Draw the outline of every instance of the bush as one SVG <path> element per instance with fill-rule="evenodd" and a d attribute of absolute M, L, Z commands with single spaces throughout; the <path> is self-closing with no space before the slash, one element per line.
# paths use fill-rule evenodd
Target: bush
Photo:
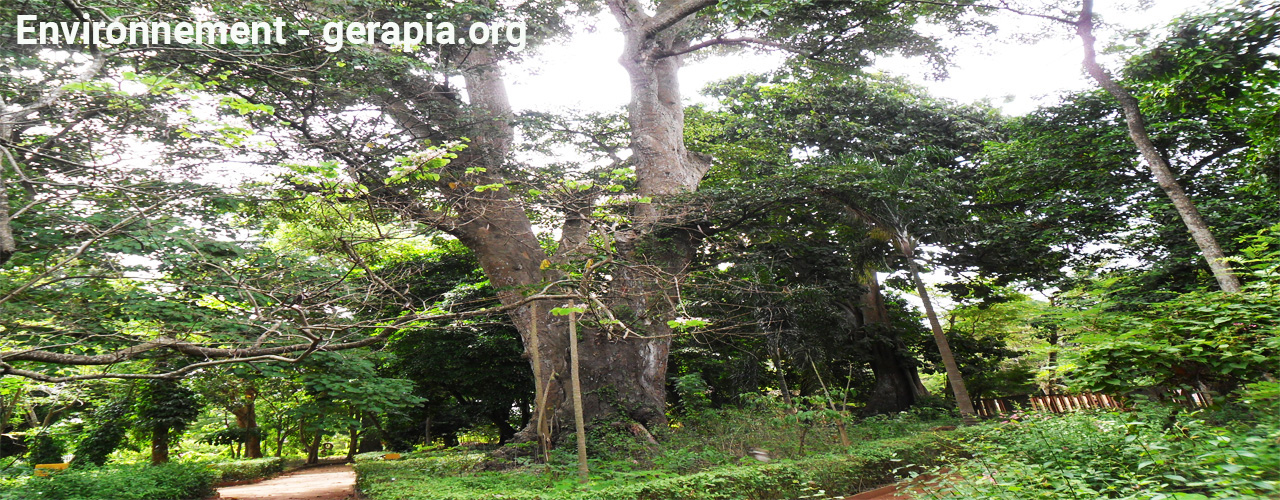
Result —
<path fill-rule="evenodd" d="M 1097 498 L 1205 500 L 1211 498 L 1275 498 L 1280 489 L 1280 418 L 1262 416 L 1251 426 L 1215 427 L 1199 412 L 1190 413 L 1148 404 L 1138 413 L 1082 413 L 1057 416 L 1030 414 L 1006 424 L 962 431 L 964 445 L 976 459 L 953 470 L 955 479 L 942 486 L 950 490 L 948 498 L 1041 498 L 1046 499 Z"/>
<path fill-rule="evenodd" d="M 744 408 L 723 408 L 687 416 L 680 421 L 678 428 L 663 430 L 658 436 L 667 450 L 666 455 L 683 455 L 679 461 L 692 464 L 692 469 L 680 468 L 680 472 L 689 472 L 734 461 L 753 448 L 766 448 L 774 459 L 801 459 L 810 455 L 844 452 L 833 417 L 829 418 L 831 412 L 800 412 L 817 418 L 800 419 L 794 408 L 789 408 L 776 398 L 743 394 Z M 847 426 L 847 436 L 855 442 L 905 437 L 922 433 L 933 427 L 957 424 L 958 420 L 948 412 L 927 410 L 869 417 L 861 424 Z M 668 457 L 661 456 L 651 459 L 656 462 L 664 462 Z"/>
<path fill-rule="evenodd" d="M 360 477 L 392 477 L 409 475 L 422 476 L 454 476 L 469 472 L 475 471 L 487 455 L 477 453 L 460 453 L 429 457 L 391 461 L 377 460 L 357 461 L 355 469 Z"/>
<path fill-rule="evenodd" d="M 213 494 L 213 484 L 218 473 L 201 463 L 170 463 L 156 466 L 140 465 L 85 469 L 71 469 L 46 478 L 31 477 L 16 489 L 0 495 L 0 499 L 25 499 L 38 498 L 44 500 L 191 500 L 204 498 Z"/>
<path fill-rule="evenodd" d="M 385 460 L 384 456 L 393 453 L 399 453 L 402 459 L 407 458 L 420 458 L 425 455 L 425 452 L 405 452 L 387 451 L 379 451 L 360 453 L 353 456 L 353 461 L 357 462 L 372 461 L 378 461 Z"/>
<path fill-rule="evenodd" d="M 841 454 L 824 455 L 809 459 L 761 464 L 731 465 L 695 474 L 674 477 L 663 471 L 599 471 L 589 490 L 583 490 L 571 474 L 547 474 L 545 468 L 499 473 L 486 472 L 472 473 L 481 455 L 462 455 L 390 462 L 366 462 L 357 464 L 358 486 L 370 499 L 425 500 L 465 500 L 500 497 L 509 500 L 557 499 L 572 500 L 704 500 L 750 498 L 759 500 L 788 499 L 820 496 L 825 492 L 854 492 L 892 481 L 908 465 L 931 465 L 940 463 L 953 447 L 937 434 L 927 433 L 907 438 L 864 443 Z"/>
<path fill-rule="evenodd" d="M 26 460 L 29 464 L 51 464 L 62 463 L 65 452 L 65 448 L 61 442 L 53 436 L 43 431 L 42 433 L 28 436 L 26 440 L 27 449 Z"/>
<path fill-rule="evenodd" d="M 26 500 L 25 498 L 17 496 L 22 492 L 26 491 L 25 484 L 29 477 L 8 477 L 0 476 L 0 500 Z M 4 471 L 9 474 L 12 471 Z M 26 496 L 23 492 L 24 497 Z"/>
<path fill-rule="evenodd" d="M 118 448 L 123 441 L 128 430 L 128 411 L 131 403 L 125 401 L 115 401 L 93 413 L 93 426 L 80 441 L 75 449 L 75 456 L 72 463 L 77 468 L 88 466 L 103 466 L 107 461 L 108 456 Z"/>
<path fill-rule="evenodd" d="M 1172 389 L 1198 389 L 1206 386 L 1218 395 L 1224 395 L 1248 384 L 1267 380 L 1280 369 L 1280 296 L 1280 229 L 1279 225 L 1243 241 L 1251 245 L 1241 250 L 1245 257 L 1243 264 L 1252 269 L 1244 290 L 1234 293 L 1217 291 L 1185 293 L 1166 301 L 1145 305 L 1127 305 L 1123 308 L 1108 295 L 1114 291 L 1104 288 L 1095 298 L 1096 307 L 1078 316 L 1084 331 L 1101 333 L 1078 336 L 1078 340 L 1087 347 L 1074 362 L 1078 367 L 1070 376 L 1079 389 L 1111 394 L 1123 394 L 1138 391 L 1160 394 Z"/>
<path fill-rule="evenodd" d="M 261 479 L 283 472 L 285 464 L 284 458 L 268 457 L 267 458 L 243 460 L 231 462 L 212 463 L 208 466 L 220 473 L 219 481 L 226 482 L 247 481 Z"/>

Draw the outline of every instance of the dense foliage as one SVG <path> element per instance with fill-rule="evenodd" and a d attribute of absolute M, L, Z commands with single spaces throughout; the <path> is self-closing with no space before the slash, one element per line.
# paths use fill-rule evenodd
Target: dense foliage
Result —
<path fill-rule="evenodd" d="M 922 420 L 916 413 L 877 419 L 849 429 L 858 443 L 848 447 L 839 445 L 833 424 L 789 419 L 778 401 L 761 401 L 752 410 L 709 411 L 687 421 L 664 438 L 663 450 L 646 449 L 622 431 L 597 432 L 591 437 L 593 472 L 591 486 L 576 485 L 571 454 L 557 453 L 551 462 L 518 473 L 482 472 L 483 455 L 463 452 L 441 452 L 399 461 L 368 460 L 357 462 L 360 489 L 373 500 L 390 498 L 429 499 L 515 498 L 632 499 L 825 498 L 841 492 L 853 492 L 884 483 L 906 473 L 906 465 L 928 466 L 955 451 L 943 436 L 927 429 L 954 419 Z M 773 457 L 771 463 L 761 463 L 747 452 L 764 449 Z M 805 453 L 804 435 L 811 430 L 809 452 Z"/>
<path fill-rule="evenodd" d="M 1111 498 L 1144 499 L 1273 498 L 1280 489 L 1280 422 L 1269 408 L 1252 414 L 1252 418 L 1239 419 L 1247 413 L 1219 414 L 1212 412 L 1190 412 L 1143 403 L 1135 413 L 1089 413 L 1055 417 L 1041 414 L 1012 415 L 1006 424 L 970 430 L 959 444 L 973 456 L 973 460 L 953 469 L 948 479 L 934 482 L 938 492 L 952 498 Z"/>
<path fill-rule="evenodd" d="M 33 498 L 65 500 L 195 500 L 204 498 L 213 493 L 213 486 L 218 472 L 200 463 L 173 464 L 153 466 L 139 465 L 67 470 L 47 478 L 32 478 L 22 483 L 0 489 L 0 498 L 7 500 L 26 500 Z"/>
<path fill-rule="evenodd" d="M 320 34 L 326 21 L 404 22 L 525 24 L 520 47 L 499 43 L 353 44 L 328 52 L 316 37 L 287 36 L 276 44 L 23 44 L 15 22 L 0 28 L 0 500 L 181 500 L 208 497 L 215 481 L 251 481 L 327 458 L 352 459 L 372 500 L 468 498 L 818 498 L 847 494 L 943 464 L 932 489 L 972 498 L 1253 498 L 1279 495 L 1280 250 L 1280 1 L 1220 0 L 1160 26 L 1119 34 L 1093 18 L 1092 2 L 635 0 L 514 2 L 414 0 L 220 1 L 27 0 L 0 4 L 0 19 L 271 21 Z M 1005 116 L 991 102 L 965 103 L 938 97 L 903 76 L 868 69 L 888 55 L 919 59 L 944 76 L 953 48 L 1014 16 L 1080 36 L 1095 89 L 1072 91 L 1022 116 Z M 630 102 L 616 111 L 514 109 L 504 71 L 600 15 L 612 15 L 620 31 Z M 951 423 L 975 424 L 971 401 L 1084 392 L 1104 393 L 1127 406 L 1118 412 L 1001 415 L 950 434 Z M 691 106 L 680 73 L 712 53 L 777 50 L 785 63 L 713 82 Z M 34 465 L 63 462 L 71 451 L 71 469 L 36 478 Z M 406 461 L 382 460 L 383 450 L 413 451 Z"/>

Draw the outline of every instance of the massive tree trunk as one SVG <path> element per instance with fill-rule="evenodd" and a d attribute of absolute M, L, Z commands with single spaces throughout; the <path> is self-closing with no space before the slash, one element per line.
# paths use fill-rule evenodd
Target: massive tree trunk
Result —
<path fill-rule="evenodd" d="M 667 277 L 682 270 L 692 250 L 692 237 L 677 233 L 674 248 L 639 248 L 658 221 L 658 210 L 650 203 L 637 208 L 636 227 L 616 236 L 619 266 L 607 306 L 624 311 L 628 325 L 641 335 L 622 336 L 587 327 L 581 342 L 585 418 L 589 420 L 623 417 L 648 425 L 665 423 L 665 378 L 670 339 L 671 302 Z M 448 229 L 473 250 L 503 303 L 517 303 L 530 290 L 562 276 L 558 271 L 542 267 L 543 260 L 576 265 L 586 257 L 576 254 L 574 242 L 591 227 L 583 218 L 570 213 L 561 242 L 561 251 L 551 256 L 543 249 L 521 202 L 506 188 L 478 193 L 469 190 L 451 197 L 460 222 Z M 472 52 L 464 73 L 472 107 L 473 122 L 481 124 L 469 147 L 457 160 L 461 165 L 485 167 L 489 172 L 499 172 L 511 143 L 511 114 L 500 71 L 482 48 Z M 572 422 L 572 407 L 568 402 L 568 326 L 565 318 L 553 316 L 550 311 L 560 303 L 515 308 L 510 315 L 521 334 L 527 351 L 535 344 L 532 337 L 536 327 L 538 356 L 537 382 L 543 389 L 544 405 L 558 423 Z M 670 169 L 654 166 L 637 169 L 642 196 L 678 193 L 668 181 Z M 683 116 L 676 90 L 675 97 L 665 96 L 662 115 L 668 117 L 662 135 L 679 138 L 682 134 Z M 518 441 L 536 440 L 536 422 L 532 422 L 514 438 Z M 674 67 L 668 79 L 674 85 Z"/>
<path fill-rule="evenodd" d="M 1179 183 L 1168 162 L 1158 150 L 1148 135 L 1138 100 L 1116 82 L 1097 62 L 1093 26 L 1092 0 L 1083 0 L 1081 13 L 1076 25 L 1077 33 L 1084 45 L 1084 66 L 1092 78 L 1118 101 L 1123 111 L 1130 137 L 1146 162 L 1155 180 L 1171 201 L 1212 272 L 1221 290 L 1228 292 L 1240 292 L 1241 282 L 1225 259 L 1225 254 L 1195 205 Z"/>
<path fill-rule="evenodd" d="M 713 2 L 662 2 L 655 16 L 646 15 L 636 1 L 610 1 L 610 7 L 622 25 L 627 45 L 620 60 L 630 76 L 632 93 L 629 116 L 638 195 L 651 201 L 635 205 L 630 226 L 614 234 L 616 253 L 612 280 L 602 304 L 630 329 L 626 333 L 584 325 L 580 342 L 584 413 L 587 421 L 623 418 L 651 426 L 666 424 L 666 374 L 672 331 L 667 322 L 675 318 L 676 280 L 684 273 L 699 240 L 681 224 L 681 215 L 658 204 L 662 197 L 694 190 L 710 164 L 688 153 L 683 142 L 684 117 L 677 76 L 682 56 L 667 56 L 688 44 L 677 36 L 680 20 Z M 569 214 L 558 254 L 548 256 L 541 248 L 521 207 L 500 189 L 473 212 L 458 217 L 469 222 L 454 233 L 476 252 L 484 269 L 507 303 L 520 299 L 517 287 L 528 287 L 560 277 L 541 268 L 543 258 L 558 263 L 581 263 L 588 258 L 575 252 L 591 225 L 580 214 Z M 572 407 L 568 402 L 567 324 L 564 318 L 549 315 L 555 303 L 538 306 L 536 315 L 526 306 L 511 313 L 528 348 L 535 323 L 538 333 L 539 386 L 544 388 L 545 406 L 561 424 L 572 421 Z M 492 70 L 466 72 L 472 104 L 497 116 L 510 115 L 498 73 Z M 493 136 L 474 141 L 486 159 L 500 158 L 510 144 L 510 127 L 497 126 L 488 130 Z M 536 439 L 536 419 L 515 438 L 522 441 Z"/>
<path fill-rule="evenodd" d="M 665 424 L 665 383 L 672 331 L 667 322 L 675 317 L 675 307 L 679 300 L 675 284 L 685 272 L 698 243 L 696 235 L 683 225 L 681 213 L 659 204 L 664 197 L 695 190 L 710 163 L 689 153 L 684 144 L 684 115 L 678 78 L 683 56 L 673 54 L 688 46 L 688 41 L 678 35 L 685 18 L 713 2 L 660 1 L 653 17 L 645 13 L 638 1 L 612 0 L 608 5 L 622 27 L 626 45 L 619 61 L 628 72 L 631 89 L 628 119 L 631 133 L 631 147 L 638 185 L 637 194 L 648 201 L 635 205 L 630 227 L 614 235 L 620 266 L 612 285 L 610 306 L 621 319 L 641 334 L 620 336 L 601 331 L 585 331 L 583 354 L 583 380 L 587 387 L 586 408 L 615 401 L 626 416 L 648 426 Z M 591 389 L 604 387 L 610 388 L 605 394 Z"/>
<path fill-rule="evenodd" d="M 683 20 L 716 2 L 712 0 L 660 1 L 655 15 L 646 14 L 638 0 L 609 0 L 610 7 L 622 24 L 627 43 L 621 62 L 630 74 L 633 95 L 630 110 L 633 157 L 638 183 L 637 195 L 655 201 L 636 204 L 631 221 L 612 235 L 613 251 L 598 305 L 607 308 L 626 328 L 584 322 L 580 350 L 586 420 L 609 418 L 631 419 L 650 426 L 665 423 L 665 383 L 676 292 L 674 277 L 683 274 L 699 241 L 675 213 L 657 203 L 663 197 L 696 189 L 709 164 L 687 153 L 683 140 L 683 109 L 676 75 L 682 63 L 678 52 L 689 44 L 678 36 Z M 449 85 L 415 73 L 375 76 L 378 85 L 388 89 L 376 104 L 412 138 L 439 142 L 468 136 L 469 146 L 443 171 L 435 189 L 443 199 L 417 200 L 393 186 L 380 186 L 381 173 L 318 140 L 309 144 L 347 163 L 351 177 L 370 183 L 372 196 L 421 222 L 452 234 L 473 251 L 503 305 L 519 304 L 526 295 L 565 276 L 558 266 L 577 268 L 596 256 L 582 251 L 595 228 L 590 219 L 592 199 L 568 210 L 556 252 L 548 253 L 535 233 L 522 196 L 505 187 L 475 191 L 477 185 L 500 186 L 517 177 L 504 168 L 514 139 L 512 113 L 494 46 L 478 45 L 442 50 L 440 60 L 461 70 L 469 103 L 462 106 Z M 568 298 L 513 308 L 508 314 L 522 336 L 531 363 L 537 363 L 536 377 L 543 409 L 548 410 L 556 435 L 570 422 L 572 407 L 568 403 L 568 330 L 566 320 L 549 313 Z M 293 127 L 307 130 L 308 102 L 293 102 Z M 537 419 L 532 419 L 514 440 L 529 441 L 537 438 Z M 303 130 L 307 136 L 328 131 Z M 284 106 L 277 106 L 278 116 L 285 116 Z"/>
<path fill-rule="evenodd" d="M 867 330 L 869 334 L 879 336 L 872 341 L 869 354 L 871 358 L 870 364 L 875 380 L 875 385 L 867 400 L 867 405 L 862 412 L 866 415 L 898 412 L 905 410 L 915 403 L 917 398 L 928 393 L 920 382 L 915 362 L 903 355 L 904 346 L 897 334 L 891 327 L 891 321 L 874 271 L 868 271 L 862 283 L 868 290 L 862 295 L 858 309 L 858 327 Z"/>

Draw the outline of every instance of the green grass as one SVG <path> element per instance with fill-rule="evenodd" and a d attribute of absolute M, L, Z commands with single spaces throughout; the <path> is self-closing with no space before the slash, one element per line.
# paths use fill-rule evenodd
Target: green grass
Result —
<path fill-rule="evenodd" d="M 490 499 L 527 500 L 615 500 L 628 499 L 651 500 L 774 499 L 817 498 L 869 489 L 904 475 L 910 466 L 935 465 L 956 451 L 948 439 L 927 429 L 952 422 L 948 419 L 927 421 L 914 412 L 883 418 L 848 428 L 853 446 L 841 446 L 832 422 L 791 420 L 788 413 L 772 406 L 702 413 L 685 419 L 680 425 L 658 433 L 662 446 L 647 445 L 626 433 L 601 424 L 588 439 L 592 478 L 587 485 L 578 484 L 572 442 L 561 445 L 548 464 L 534 464 L 522 458 L 511 471 L 482 472 L 486 455 L 461 451 L 416 455 L 402 461 L 358 460 L 359 489 L 371 500 L 467 500 Z M 767 449 L 776 460 L 764 464 L 744 455 L 751 448 Z"/>
<path fill-rule="evenodd" d="M 824 492 L 847 493 L 859 491 L 892 481 L 909 465 L 934 465 L 951 450 L 947 440 L 938 434 L 926 432 L 917 436 L 866 442 L 852 447 L 839 454 L 824 454 L 797 460 L 781 460 L 766 464 L 754 462 L 716 467 L 700 472 L 682 475 L 671 471 L 638 469 L 598 468 L 587 486 L 580 485 L 573 474 L 551 467 L 527 467 L 505 472 L 475 472 L 484 456 L 468 455 L 432 457 L 391 462 L 362 462 L 357 464 L 360 488 L 371 500 L 448 500 L 509 499 L 619 500 L 626 499 L 653 500 L 681 499 L 698 500 L 751 498 L 761 500 L 818 497 Z"/>

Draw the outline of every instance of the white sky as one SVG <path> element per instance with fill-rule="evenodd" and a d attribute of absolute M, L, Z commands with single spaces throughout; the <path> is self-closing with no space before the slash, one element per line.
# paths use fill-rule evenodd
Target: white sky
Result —
<path fill-rule="evenodd" d="M 1013 40 L 1012 34 L 1039 30 L 1051 22 L 1011 15 L 995 18 L 1002 31 L 993 38 L 956 41 L 960 47 L 949 79 L 942 81 L 926 80 L 923 66 L 912 61 L 884 60 L 876 68 L 887 72 L 906 75 L 926 86 L 936 95 L 967 103 L 986 98 L 1009 114 L 1023 114 L 1035 108 L 1046 97 L 1061 91 L 1084 89 L 1091 85 L 1081 70 L 1082 50 L 1071 29 L 1065 26 L 1054 27 L 1058 36 L 1030 45 Z M 617 62 L 622 46 L 622 38 L 612 17 L 606 12 L 599 16 L 593 32 L 578 34 L 565 45 L 543 47 L 535 57 L 507 70 L 511 101 L 517 109 L 554 110 L 560 108 L 600 111 L 619 109 L 627 103 L 629 90 L 626 73 Z M 782 56 L 743 54 L 689 62 L 681 72 L 682 92 L 687 101 L 700 102 L 699 90 L 712 81 L 743 73 L 768 71 L 775 68 Z M 1103 0 L 1096 9 L 1101 19 L 1129 28 L 1163 25 L 1177 15 L 1205 2 L 1201 0 L 1153 0 L 1153 5 L 1145 11 L 1118 12 L 1114 9 L 1118 2 Z M 1100 33 L 1100 50 L 1109 40 L 1108 34 Z"/>

